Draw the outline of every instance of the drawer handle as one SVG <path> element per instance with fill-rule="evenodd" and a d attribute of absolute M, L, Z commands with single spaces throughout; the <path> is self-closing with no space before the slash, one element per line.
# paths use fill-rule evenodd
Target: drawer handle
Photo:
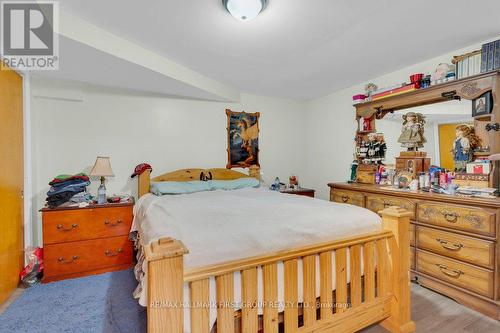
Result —
<path fill-rule="evenodd" d="M 68 232 L 73 230 L 77 228 L 78 226 L 78 224 L 72 224 L 70 228 L 65 228 L 62 224 L 58 224 L 56 227 L 59 231 Z"/>
<path fill-rule="evenodd" d="M 121 252 L 122 254 L 123 250 L 122 248 L 117 248 L 119 249 L 115 252 L 108 250 L 105 251 L 105 255 L 109 257 L 111 257 L 118 256 Z"/>
<path fill-rule="evenodd" d="M 61 264 L 70 264 L 74 262 L 78 259 L 78 256 L 74 255 L 70 261 L 67 261 L 64 257 L 60 257 L 58 258 L 58 262 Z"/>
<path fill-rule="evenodd" d="M 396 206 L 393 202 L 384 200 L 383 202 L 384 208 L 387 208 L 392 206 Z"/>
<path fill-rule="evenodd" d="M 112 223 L 108 220 L 105 220 L 104 223 L 106 226 L 115 227 L 121 224 L 122 223 L 124 222 L 121 220 L 117 220 L 116 223 Z"/>
<path fill-rule="evenodd" d="M 350 197 L 345 195 L 341 197 L 341 198 L 344 203 L 347 203 L 350 198 L 348 198 Z"/>
<path fill-rule="evenodd" d="M 451 212 L 443 212 L 443 215 L 446 221 L 452 223 L 456 223 L 459 216 L 457 213 Z"/>
<path fill-rule="evenodd" d="M 446 275 L 454 278 L 458 278 L 459 277 L 463 274 L 465 274 L 463 271 L 455 269 L 450 269 L 446 266 L 441 264 L 435 264 L 438 266 L 442 273 Z"/>
<path fill-rule="evenodd" d="M 464 247 L 464 245 L 459 243 L 451 243 L 445 240 L 438 238 L 436 238 L 436 242 L 437 240 L 441 245 L 443 248 L 456 251 L 457 250 L 459 250 Z"/>

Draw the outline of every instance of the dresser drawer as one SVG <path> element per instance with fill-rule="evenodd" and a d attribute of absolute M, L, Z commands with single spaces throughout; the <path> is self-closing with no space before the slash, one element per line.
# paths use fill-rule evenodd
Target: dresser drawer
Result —
<path fill-rule="evenodd" d="M 330 200 L 334 202 L 350 204 L 362 207 L 366 206 L 365 205 L 365 197 L 363 193 L 353 191 L 343 190 L 339 190 L 335 189 L 331 191 Z"/>
<path fill-rule="evenodd" d="M 494 252 L 495 246 L 493 242 L 481 240 L 470 237 L 458 235 L 453 233 L 419 226 L 417 231 L 418 235 L 418 247 L 439 254 L 460 260 L 466 261 L 473 264 L 492 269 L 494 268 Z"/>
<path fill-rule="evenodd" d="M 124 207 L 86 209 L 79 209 L 59 211 L 43 212 L 43 236 L 44 244 L 52 244 L 73 241 L 129 235 L 133 215 L 131 206 Z"/>
<path fill-rule="evenodd" d="M 114 237 L 106 239 L 100 239 L 49 245 L 46 245 L 44 249 L 44 276 L 48 278 L 68 274 L 83 272 L 101 268 L 130 264 L 132 263 L 132 244 L 126 235 L 122 237 Z"/>
<path fill-rule="evenodd" d="M 417 264 L 419 272 L 430 275 L 457 286 L 477 293 L 490 298 L 493 296 L 493 286 L 494 276 L 493 272 L 488 270 L 463 263 L 434 254 L 420 250 L 417 250 Z"/>
<path fill-rule="evenodd" d="M 418 220 L 422 222 L 446 227 L 478 234 L 490 236 L 494 237 L 496 233 L 495 226 L 495 214 L 487 210 L 475 207 L 452 205 L 433 203 L 422 203 L 418 205 Z"/>
<path fill-rule="evenodd" d="M 412 213 L 411 219 L 415 219 L 415 203 L 407 199 L 381 195 L 366 195 L 366 208 L 373 211 L 377 213 L 382 210 L 388 207 L 393 206 L 397 206 L 405 209 Z"/>

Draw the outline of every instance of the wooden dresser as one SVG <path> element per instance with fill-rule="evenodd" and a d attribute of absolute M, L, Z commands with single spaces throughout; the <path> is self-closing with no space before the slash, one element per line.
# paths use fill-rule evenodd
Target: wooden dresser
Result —
<path fill-rule="evenodd" d="M 121 203 L 118 204 L 92 205 L 86 208 L 74 208 L 70 207 L 50 209 L 46 208 L 42 209 L 44 256 L 44 283 L 65 279 L 124 269 L 131 267 L 133 260 L 133 251 L 132 242 L 128 240 L 133 214 L 133 203 Z"/>
<path fill-rule="evenodd" d="M 409 210 L 412 214 L 410 229 L 411 233 L 410 247 L 411 251 L 410 263 L 412 279 L 422 285 L 446 295 L 467 306 L 500 321 L 500 199 L 472 198 L 422 192 L 401 191 L 375 185 L 335 183 L 330 185 L 330 201 L 357 205 L 377 212 L 389 206 L 399 206 Z"/>

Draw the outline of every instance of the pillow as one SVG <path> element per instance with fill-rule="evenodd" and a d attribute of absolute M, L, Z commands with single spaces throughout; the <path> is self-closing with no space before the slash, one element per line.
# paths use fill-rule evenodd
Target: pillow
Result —
<path fill-rule="evenodd" d="M 209 191 L 211 190 L 210 186 L 208 182 L 202 181 L 190 181 L 184 182 L 166 181 L 161 182 L 155 182 L 151 183 L 150 188 L 150 192 L 156 195 L 173 194 L 186 194 L 204 191 Z"/>
<path fill-rule="evenodd" d="M 245 188 L 250 187 L 259 187 L 261 183 L 257 179 L 248 177 L 250 178 L 243 178 L 232 180 L 209 180 L 210 186 L 212 190 L 233 190 Z"/>

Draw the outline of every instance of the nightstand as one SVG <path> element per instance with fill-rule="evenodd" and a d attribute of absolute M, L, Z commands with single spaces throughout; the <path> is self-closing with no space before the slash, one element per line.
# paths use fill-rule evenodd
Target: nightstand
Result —
<path fill-rule="evenodd" d="M 303 188 L 300 188 L 296 189 L 290 189 L 280 190 L 281 193 L 292 194 L 306 196 L 315 198 L 315 190 L 313 189 Z"/>
<path fill-rule="evenodd" d="M 65 279 L 97 274 L 130 268 L 133 262 L 133 244 L 128 238 L 133 216 L 133 202 L 124 203 L 97 205 L 91 205 L 85 208 L 69 207 L 45 208 L 41 210 L 42 214 L 44 253 L 44 283 Z"/>

